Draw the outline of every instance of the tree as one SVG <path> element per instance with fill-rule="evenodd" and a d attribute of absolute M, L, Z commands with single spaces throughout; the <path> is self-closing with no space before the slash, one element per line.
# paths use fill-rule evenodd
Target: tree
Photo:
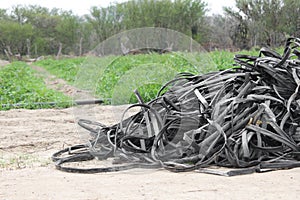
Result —
<path fill-rule="evenodd" d="M 79 26 L 80 28 L 79 20 L 77 16 L 74 16 L 72 12 L 63 12 L 60 16 L 58 21 L 55 27 L 56 36 L 55 37 L 56 41 L 60 43 L 65 47 L 62 52 L 66 54 L 77 54 L 79 53 L 77 47 L 79 40 L 80 35 L 79 34 Z"/>
<path fill-rule="evenodd" d="M 214 15 L 210 17 L 207 17 L 208 25 L 209 23 L 210 33 L 209 42 L 205 44 L 205 48 L 209 50 L 214 50 L 215 48 L 222 49 L 233 49 L 233 42 L 231 38 L 230 37 L 230 31 L 232 26 L 234 26 L 234 21 L 229 18 L 230 17 L 219 15 Z"/>
<path fill-rule="evenodd" d="M 2 21 L 0 24 L 0 45 L 1 49 L 9 51 L 13 54 L 20 54 L 24 55 L 27 53 L 26 40 L 27 39 L 31 39 L 33 36 L 33 31 L 34 33 L 32 26 L 28 24 L 20 24 L 16 22 L 10 21 Z"/>
<path fill-rule="evenodd" d="M 97 39 L 99 43 L 103 41 L 109 37 L 115 34 L 120 31 L 120 20 L 119 13 L 117 13 L 117 7 L 113 5 L 110 6 L 106 8 L 102 8 L 92 7 L 90 13 L 90 15 L 86 16 L 87 21 L 90 23 L 97 34 Z"/>
<path fill-rule="evenodd" d="M 112 4 L 106 8 L 98 7 L 91 7 L 90 14 L 83 17 L 79 17 L 70 12 L 55 8 L 50 10 L 47 8 L 35 5 L 31 5 L 27 6 L 19 5 L 13 7 L 10 13 L 5 10 L 0 10 L 0 17 L 2 29 L 0 33 L 16 31 L 15 38 L 21 44 L 14 43 L 10 37 L 5 34 L 0 35 L 1 42 L 0 46 L 4 48 L 11 47 L 12 51 L 30 54 L 37 56 L 47 54 L 56 54 L 60 46 L 63 54 L 73 54 L 80 55 L 94 48 L 95 45 L 120 32 L 127 30 L 144 27 L 160 27 L 172 29 L 186 34 L 197 40 L 198 42 L 207 40 L 208 35 L 208 31 L 205 18 L 206 8 L 206 4 L 201 0 L 134 0 L 119 4 Z M 26 51 L 23 50 L 26 45 Z"/>
<path fill-rule="evenodd" d="M 300 10 L 300 1 L 298 0 L 283 0 L 283 9 L 282 7 L 283 13 L 282 19 L 283 21 L 283 25 L 281 31 L 286 33 L 289 37 L 290 36 L 300 37 L 300 14 L 299 16 Z"/>
<path fill-rule="evenodd" d="M 225 11 L 227 15 L 225 16 L 229 18 L 231 22 L 229 32 L 230 38 L 232 39 L 233 43 L 234 46 L 241 49 L 247 49 L 249 46 L 249 34 L 248 36 L 249 27 L 247 19 L 245 19 L 245 17 L 238 12 L 236 12 L 230 8 L 225 7 L 224 10 Z"/>
<path fill-rule="evenodd" d="M 55 8 L 51 10 L 47 8 L 39 6 L 32 5 L 28 6 L 20 6 L 20 5 L 13 8 L 10 19 L 20 24 L 30 24 L 34 29 L 34 36 L 30 42 L 31 46 L 35 49 L 35 55 L 48 54 L 56 54 L 59 47 L 65 47 L 62 49 L 62 53 L 69 54 L 79 53 L 77 46 L 80 41 L 79 36 L 80 19 L 76 16 L 70 11 L 64 11 L 60 9 Z"/>
<path fill-rule="evenodd" d="M 0 20 L 4 20 L 8 19 L 7 11 L 4 9 L 0 9 Z"/>
<path fill-rule="evenodd" d="M 173 1 L 169 0 L 133 0 L 121 4 L 111 5 L 106 8 L 101 8 L 93 7 L 91 10 L 91 14 L 87 19 L 93 26 L 99 36 L 99 42 L 116 33 L 122 30 L 128 30 L 136 28 L 149 27 L 159 27 L 173 29 L 179 31 L 188 35 L 199 41 L 204 40 L 206 32 L 205 23 L 206 4 L 200 0 L 177 0 Z"/>
<path fill-rule="evenodd" d="M 247 32 L 247 36 L 241 37 L 239 33 L 234 34 L 233 37 L 239 37 L 243 39 L 245 43 L 247 43 L 251 46 L 261 45 L 276 46 L 281 45 L 284 40 L 284 17 L 285 16 L 289 15 L 288 9 L 284 9 L 285 4 L 283 0 L 236 0 L 236 6 L 239 10 L 236 12 L 229 8 L 224 8 L 227 15 L 238 20 L 234 28 L 236 31 L 242 25 L 244 28 L 241 30 L 245 30 L 243 34 Z M 291 8 L 289 9 L 293 10 L 296 8 Z M 288 1 L 294 1 L 292 0 L 285 0 Z"/>

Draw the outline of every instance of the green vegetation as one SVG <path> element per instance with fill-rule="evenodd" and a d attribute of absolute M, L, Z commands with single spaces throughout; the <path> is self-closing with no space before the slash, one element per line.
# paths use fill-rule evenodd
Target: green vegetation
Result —
<path fill-rule="evenodd" d="M 117 100 L 115 99 L 117 104 L 121 103 L 132 103 L 138 101 L 132 96 L 128 97 L 125 95 L 131 95 L 134 89 L 138 89 L 145 101 L 148 101 L 156 96 L 157 92 L 164 83 L 171 79 L 180 72 L 185 72 L 198 73 L 197 69 L 182 55 L 176 54 L 158 54 L 154 53 L 152 54 L 131 55 L 125 56 L 112 56 L 100 58 L 93 57 L 91 58 L 76 58 L 59 60 L 47 59 L 36 63 L 36 65 L 43 67 L 53 74 L 82 89 L 88 89 L 94 92 L 96 96 L 105 99 L 109 99 L 107 103 L 110 103 L 117 93 L 122 92 L 126 92 L 122 97 L 127 98 L 126 102 Z M 149 77 L 151 73 L 153 77 Z M 81 83 L 79 79 L 83 79 Z"/>
<path fill-rule="evenodd" d="M 31 5 L 27 6 L 19 5 L 13 7 L 9 10 L 4 9 L 0 9 L 0 48 L 6 51 L 12 57 L 16 54 L 26 55 L 35 57 L 43 55 L 56 55 L 60 49 L 62 54 L 75 55 L 82 55 L 88 52 L 101 42 L 114 35 L 121 32 L 132 29 L 146 27 L 156 27 L 167 28 L 182 32 L 187 35 L 191 36 L 199 42 L 204 38 L 205 33 L 208 29 L 205 24 L 204 16 L 206 12 L 206 4 L 201 0 L 177 0 L 173 1 L 169 0 L 158 1 L 154 0 L 133 0 L 119 4 L 111 4 L 107 8 L 92 6 L 89 14 L 84 16 L 78 16 L 70 11 L 66 11 L 58 8 L 49 9 L 38 5 Z M 3 50 L 0 55 L 5 57 L 6 55 Z"/>
<path fill-rule="evenodd" d="M 234 61 L 234 56 L 237 54 L 243 54 L 247 55 L 258 56 L 259 55 L 259 51 L 254 49 L 253 50 L 247 51 L 245 50 L 237 52 L 231 52 L 223 50 L 209 52 L 209 55 L 214 63 L 216 64 L 218 69 L 221 70 L 232 68 L 235 62 Z"/>
<path fill-rule="evenodd" d="M 163 84 L 172 79 L 180 72 L 188 72 L 196 74 L 214 70 L 220 70 L 234 67 L 234 56 L 237 52 L 219 51 L 214 51 L 201 55 L 211 59 L 210 63 L 203 63 L 208 61 L 201 62 L 200 58 L 196 66 L 189 62 L 189 57 L 192 54 L 178 54 L 174 53 L 164 54 L 155 54 L 157 53 L 135 55 L 102 57 L 77 58 L 58 60 L 49 59 L 37 62 L 36 64 L 43 67 L 53 74 L 65 80 L 79 88 L 90 90 L 98 97 L 105 100 L 109 104 L 135 103 L 137 100 L 133 92 L 136 88 L 141 95 L 144 101 L 148 101 L 154 98 Z M 254 55 L 259 55 L 258 51 L 253 50 L 251 51 L 243 51 L 237 53 L 241 54 Z M 213 63 L 217 68 L 206 69 L 202 69 Z"/>
<path fill-rule="evenodd" d="M 34 58 L 43 55 L 57 55 L 57 59 L 63 54 L 82 56 L 110 37 L 122 32 L 124 37 L 119 37 L 112 45 L 120 46 L 130 50 L 139 40 L 137 35 L 129 36 L 127 31 L 138 28 L 151 27 L 168 28 L 182 33 L 198 42 L 207 50 L 222 49 L 255 49 L 250 51 L 240 51 L 239 54 L 258 55 L 257 50 L 263 46 L 280 47 L 288 36 L 300 36 L 299 19 L 300 0 L 235 0 L 237 9 L 231 8 L 224 8 L 224 15 L 207 16 L 207 4 L 202 0 L 132 0 L 118 4 L 112 4 L 105 8 L 99 7 L 92 7 L 89 14 L 84 16 L 78 16 L 70 11 L 66 11 L 55 8 L 51 10 L 47 8 L 36 5 L 25 6 L 21 5 L 15 6 L 10 9 L 0 9 L 0 50 L 0 58 L 12 60 Z M 171 54 L 161 55 L 155 54 L 97 58 L 83 57 L 57 60 L 47 59 L 35 63 L 56 76 L 79 88 L 89 90 L 100 98 L 109 99 L 108 102 L 123 103 L 131 103 L 137 100 L 132 94 L 133 89 L 138 89 L 145 101 L 154 98 L 160 86 L 180 72 L 204 73 L 210 70 L 220 70 L 233 67 L 235 53 L 222 50 L 207 53 L 217 67 L 212 67 L 210 61 L 196 59 L 196 65 L 179 55 Z M 2 104 L 25 103 L 29 104 L 28 108 L 36 108 L 35 102 L 46 102 L 50 101 L 61 102 L 70 100 L 61 94 L 52 90 L 47 89 L 42 80 L 36 77 L 33 71 L 23 63 L 14 63 L 0 70 L 0 100 Z M 158 42 L 161 48 L 171 48 L 176 49 L 176 44 L 187 45 L 179 38 L 172 38 L 172 34 Z M 151 45 L 156 42 L 157 38 L 152 38 L 145 34 L 144 36 Z M 100 50 L 106 53 L 106 48 Z M 194 65 L 200 68 L 195 70 Z"/>
<path fill-rule="evenodd" d="M 282 45 L 287 37 L 293 36 L 300 37 L 299 19 L 300 0 L 235 0 L 236 6 L 231 8 L 225 7 L 223 15 L 217 15 L 209 16 L 207 3 L 203 0 L 132 0 L 122 3 L 111 4 L 107 7 L 91 7 L 90 12 L 84 16 L 79 16 L 72 12 L 56 8 L 50 9 L 36 5 L 25 6 L 20 4 L 9 9 L 0 9 L 0 50 L 0 57 L 13 60 L 16 54 L 35 58 L 42 55 L 57 55 L 59 51 L 63 54 L 83 56 L 105 40 L 119 33 L 139 28 L 150 27 L 166 28 L 180 32 L 194 39 L 208 50 L 221 49 L 247 49 L 265 46 L 277 47 Z M 161 43 L 162 48 L 167 48 L 169 44 Z M 129 43 L 135 43 L 132 39 Z"/>
<path fill-rule="evenodd" d="M 234 57 L 235 53 L 221 50 L 222 51 L 214 51 L 209 53 L 213 61 L 217 66 L 219 70 L 228 69 L 228 68 L 232 68 L 234 63 Z"/>
<path fill-rule="evenodd" d="M 224 23 L 220 28 L 230 27 L 232 44 L 236 47 L 243 49 L 255 46 L 266 46 L 277 47 L 284 44 L 283 43 L 287 37 L 292 36 L 300 37 L 299 33 L 299 19 L 300 0 L 259 0 L 261 1 L 253 0 L 235 0 L 236 4 L 236 8 L 225 7 L 225 12 L 228 23 Z"/>
<path fill-rule="evenodd" d="M 159 89 L 163 84 L 171 79 L 180 72 L 186 72 L 197 73 L 197 69 L 181 56 L 174 54 L 144 54 L 140 55 L 135 55 L 118 57 L 111 64 L 107 66 L 99 80 L 97 85 L 96 94 L 105 98 L 116 98 L 113 93 L 120 93 L 125 91 L 124 95 L 132 94 L 133 89 L 138 89 L 138 90 L 145 101 L 149 101 L 155 97 Z M 136 99 L 131 97 L 128 103 L 136 102 Z M 119 96 L 118 94 L 114 94 Z"/>
<path fill-rule="evenodd" d="M 65 80 L 69 83 L 73 84 L 74 82 L 80 66 L 81 64 L 85 59 L 86 58 L 80 57 L 78 58 L 71 58 L 59 60 L 55 60 L 51 58 L 49 59 L 39 61 L 35 63 L 36 65 L 44 67 L 45 69 L 57 77 Z"/>
<path fill-rule="evenodd" d="M 44 83 L 42 79 L 37 77 L 34 72 L 29 66 L 22 62 L 15 62 L 0 69 L 0 103 L 0 109 L 9 109 L 9 106 L 3 106 L 3 104 L 11 104 L 22 103 L 26 104 L 25 108 L 31 108 L 29 109 L 38 108 L 42 108 L 49 107 L 49 105 L 36 105 L 33 103 L 50 102 L 58 102 L 57 107 L 64 107 L 68 105 L 65 103 L 70 101 L 71 99 L 58 92 L 47 88 Z"/>
<path fill-rule="evenodd" d="M 204 55 L 211 59 L 211 62 L 216 64 L 217 68 L 207 69 L 202 68 L 209 64 L 200 61 L 196 66 L 188 61 L 191 54 L 179 54 L 175 53 L 161 54 L 156 53 L 135 55 L 99 57 L 84 57 L 55 60 L 51 58 L 36 62 L 35 64 L 44 68 L 56 76 L 65 80 L 70 84 L 81 89 L 86 89 L 91 91 L 98 97 L 107 100 L 106 103 L 120 104 L 125 103 L 133 103 L 138 101 L 133 92 L 136 88 L 145 102 L 154 98 L 163 84 L 172 79 L 180 72 L 189 72 L 194 74 L 208 72 L 204 70 L 220 70 L 234 67 L 234 62 L 233 58 L 236 53 L 225 51 L 212 51 Z M 47 88 L 41 78 L 38 78 L 33 70 L 27 64 L 20 62 L 14 62 L 0 70 L 0 76 L 1 88 L 0 92 L 1 98 L 1 104 L 6 104 L 25 103 L 29 105 L 25 108 L 44 108 L 50 106 L 44 105 L 34 105 L 34 103 L 41 102 L 58 102 L 59 107 L 67 106 L 64 102 L 70 102 L 69 98 L 56 91 Z M 258 55 L 258 51 L 243 51 L 237 53 L 239 54 Z M 8 107 L 3 107 L 0 109 L 8 109 Z"/>

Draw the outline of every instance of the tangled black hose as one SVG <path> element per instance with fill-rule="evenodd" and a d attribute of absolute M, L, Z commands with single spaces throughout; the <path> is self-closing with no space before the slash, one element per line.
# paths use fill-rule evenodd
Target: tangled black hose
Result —
<path fill-rule="evenodd" d="M 108 127 L 100 123 L 84 120 L 79 120 L 79 124 L 90 132 L 92 138 L 89 143 L 72 147 L 58 152 L 52 156 L 58 169 L 69 172 L 88 173 L 107 172 L 125 170 L 135 168 L 163 168 L 175 172 L 182 172 L 196 170 L 203 172 L 229 176 L 280 169 L 300 167 L 300 95 L 299 91 L 300 83 L 300 40 L 296 38 L 288 38 L 283 56 L 267 48 L 262 49 L 259 56 L 235 55 L 236 68 L 200 75 L 182 73 L 165 85 L 158 94 L 157 98 L 145 104 L 136 90 L 135 93 L 140 103 L 128 107 L 124 112 L 124 116 L 131 108 L 140 107 L 140 112 L 126 119 L 122 119 L 120 123 Z M 63 166 L 67 162 L 75 162 L 95 159 L 104 160 L 111 157 L 124 164 L 103 168 L 84 169 Z M 240 168 L 224 173 L 208 169 L 210 166 L 218 166 L 232 168 Z"/>

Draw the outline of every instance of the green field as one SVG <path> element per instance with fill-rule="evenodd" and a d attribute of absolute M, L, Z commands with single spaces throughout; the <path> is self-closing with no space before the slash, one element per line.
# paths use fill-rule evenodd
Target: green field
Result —
<path fill-rule="evenodd" d="M 60 60 L 56 60 L 51 58 L 39 61 L 40 62 L 35 63 L 36 65 L 41 66 L 54 75 L 59 78 L 61 78 L 67 81 L 68 83 L 73 84 L 79 69 L 80 65 L 85 59 L 86 58 L 80 57 L 79 58 L 65 59 Z"/>
<path fill-rule="evenodd" d="M 137 89 L 145 102 L 154 98 L 163 84 L 172 79 L 180 72 L 189 72 L 194 74 L 203 73 L 214 70 L 221 70 L 234 67 L 234 57 L 235 53 L 224 51 L 216 51 L 205 54 L 205 59 L 198 57 L 190 59 L 191 55 L 185 54 L 148 54 L 121 56 L 112 56 L 101 58 L 89 57 L 71 58 L 58 60 L 52 59 L 46 59 L 33 64 L 43 67 L 52 74 L 59 78 L 66 80 L 68 84 L 74 85 L 80 89 L 86 89 L 92 91 L 96 98 L 104 99 L 106 104 L 112 104 L 134 103 L 138 101 L 133 94 L 133 90 Z M 34 71 L 26 64 L 21 62 L 16 62 L 1 69 L 0 74 L 1 88 L 0 92 L 1 96 L 1 104 L 7 104 L 24 103 L 28 104 L 25 108 L 32 108 L 49 107 L 45 106 L 35 105 L 36 102 L 59 102 L 58 107 L 63 107 L 67 105 L 62 102 L 71 102 L 69 98 L 58 92 L 47 88 L 42 79 L 36 75 Z M 258 55 L 258 51 L 243 51 L 242 54 Z M 1 109 L 8 109 L 8 107 L 1 106 Z M 207 65 L 215 65 L 209 69 Z"/>
<path fill-rule="evenodd" d="M 23 108 L 28 108 L 32 109 L 37 108 L 45 108 L 50 107 L 47 105 L 39 105 L 34 103 L 55 102 L 59 103 L 55 107 L 63 107 L 67 106 L 64 102 L 70 102 L 70 98 L 54 90 L 47 88 L 42 79 L 36 76 L 35 72 L 25 63 L 21 62 L 15 62 L 5 67 L 1 68 L 0 73 L 0 99 L 0 109 L 3 110 L 9 109 L 11 108 L 10 104 L 24 104 Z"/>
<path fill-rule="evenodd" d="M 37 62 L 36 65 L 43 67 L 50 72 L 58 77 L 79 88 L 83 89 L 87 89 L 93 92 L 97 98 L 104 99 L 107 104 L 114 103 L 112 104 L 135 103 L 137 101 L 133 93 L 133 89 L 137 89 L 143 98 L 144 101 L 148 101 L 154 98 L 163 84 L 172 79 L 179 73 L 184 72 L 189 72 L 194 74 L 203 73 L 214 70 L 220 70 L 233 67 L 233 58 L 235 54 L 231 52 L 221 51 L 215 51 L 204 55 L 178 54 L 179 53 L 165 54 L 148 54 L 121 56 L 113 56 L 101 58 L 90 57 L 88 58 L 79 58 L 59 60 L 49 59 Z"/>

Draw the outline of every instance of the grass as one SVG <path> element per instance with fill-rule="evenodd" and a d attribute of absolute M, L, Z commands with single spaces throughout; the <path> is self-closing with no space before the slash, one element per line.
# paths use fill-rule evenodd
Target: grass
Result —
<path fill-rule="evenodd" d="M 222 70 L 230 68 L 232 68 L 234 64 L 234 60 L 233 59 L 235 55 L 235 53 L 222 50 L 220 51 L 214 51 L 209 53 L 210 56 L 212 60 L 217 66 L 218 70 Z"/>
<path fill-rule="evenodd" d="M 39 61 L 35 63 L 36 65 L 41 66 L 54 75 L 59 78 L 61 78 L 65 80 L 69 83 L 73 84 L 75 80 L 77 74 L 80 67 L 81 63 L 83 63 L 85 59 L 84 57 L 81 57 L 77 58 L 71 58 L 59 60 L 52 59 L 52 58 Z"/>
<path fill-rule="evenodd" d="M 197 73 L 197 69 L 183 57 L 181 55 L 173 54 L 143 54 L 139 55 L 135 55 L 118 57 L 106 67 L 102 75 L 97 82 L 96 95 L 103 97 L 105 99 L 112 99 L 113 104 L 133 103 L 137 102 L 133 95 L 133 90 L 138 89 L 145 102 L 153 99 L 160 88 L 163 84 L 171 79 L 180 72 L 186 72 Z"/>
<path fill-rule="evenodd" d="M 253 50 L 247 51 L 245 50 L 237 52 L 231 52 L 223 50 L 209 52 L 209 55 L 214 63 L 217 65 L 218 70 L 222 70 L 226 69 L 231 68 L 233 67 L 235 63 L 234 58 L 236 54 L 242 54 L 254 56 L 258 56 L 260 52 L 254 49 Z"/>
<path fill-rule="evenodd" d="M 198 69 L 192 64 L 188 60 L 183 54 L 157 54 L 147 54 L 123 56 L 111 56 L 99 58 L 97 57 L 77 58 L 60 60 L 49 59 L 37 62 L 36 65 L 41 66 L 56 76 L 65 80 L 69 83 L 79 88 L 90 90 L 99 98 L 106 99 L 108 104 L 112 103 L 116 104 L 133 103 L 138 102 L 132 94 L 133 89 L 138 89 L 145 102 L 148 101 L 154 97 L 162 85 L 180 72 L 186 72 L 197 73 Z M 123 95 L 119 95 L 119 93 L 123 93 Z"/>
<path fill-rule="evenodd" d="M 65 96 L 61 93 L 47 88 L 42 79 L 37 77 L 34 70 L 31 69 L 26 63 L 20 62 L 15 62 L 5 67 L 1 68 L 0 73 L 0 103 L 0 110 L 6 110 L 12 108 L 8 105 L 13 104 L 26 104 L 24 108 L 34 109 L 35 108 L 46 108 L 50 106 L 46 105 L 37 105 L 34 103 L 41 102 L 58 102 L 57 107 L 64 107 L 68 106 L 63 102 L 69 102 L 70 98 Z"/>
<path fill-rule="evenodd" d="M 44 68 L 52 74 L 67 81 L 70 84 L 82 89 L 90 90 L 96 97 L 104 99 L 107 104 L 117 104 L 133 103 L 138 102 L 133 93 L 133 90 L 137 89 L 144 100 L 146 102 L 154 98 L 161 86 L 169 80 L 173 79 L 179 72 L 204 73 L 214 70 L 221 70 L 234 67 L 234 54 L 259 55 L 258 51 L 252 50 L 250 51 L 243 51 L 236 53 L 224 51 L 215 51 L 199 55 L 194 55 L 185 53 L 155 54 L 146 54 L 121 56 L 93 57 L 84 57 L 65 59 L 60 60 L 48 59 L 36 62 L 35 64 Z M 15 63 L 0 70 L 1 92 L 0 90 L 2 104 L 23 103 L 30 103 L 29 108 L 36 108 L 31 104 L 34 102 L 47 102 L 51 101 L 60 102 L 68 101 L 69 99 L 57 92 L 47 89 L 42 80 L 36 77 L 31 69 L 25 63 Z"/>

